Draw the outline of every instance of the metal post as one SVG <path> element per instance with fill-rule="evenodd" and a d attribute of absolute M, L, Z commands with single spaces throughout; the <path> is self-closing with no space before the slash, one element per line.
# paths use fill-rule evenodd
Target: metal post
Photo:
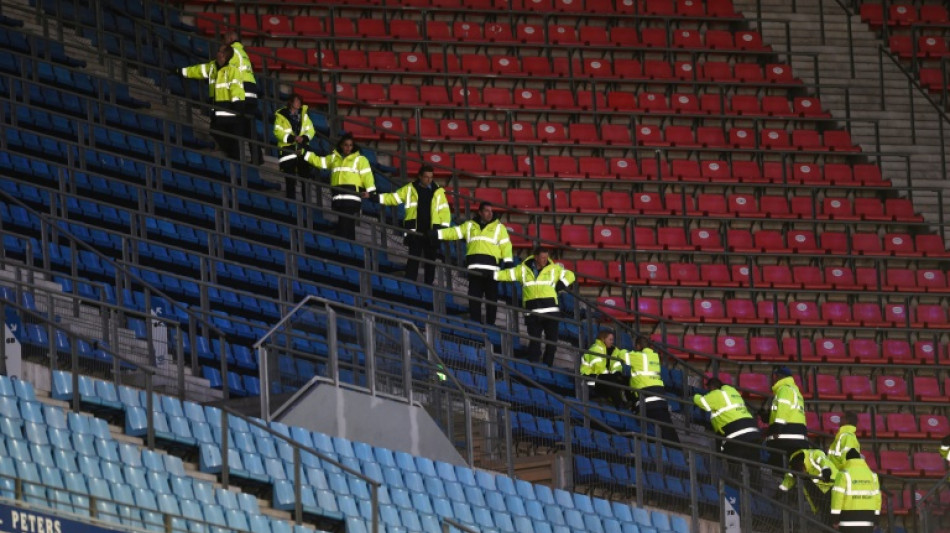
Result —
<path fill-rule="evenodd" d="M 221 442 L 221 455 L 222 459 L 221 468 L 221 483 L 225 488 L 229 488 L 229 424 L 228 415 L 225 411 L 221 410 L 221 431 L 222 435 Z M 299 503 L 299 498 L 298 496 L 297 502 Z M 294 495 L 299 496 L 299 493 Z"/>

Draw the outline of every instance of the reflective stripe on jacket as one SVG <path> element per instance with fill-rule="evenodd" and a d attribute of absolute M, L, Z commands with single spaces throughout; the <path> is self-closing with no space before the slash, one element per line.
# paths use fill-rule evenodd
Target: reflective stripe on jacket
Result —
<path fill-rule="evenodd" d="M 748 410 L 740 393 L 734 388 L 728 385 L 722 385 L 719 389 L 710 391 L 705 395 L 695 394 L 693 400 L 694 404 L 703 410 L 710 413 L 710 422 L 713 430 L 723 435 L 723 428 L 730 423 L 742 419 L 754 419 Z"/>
<path fill-rule="evenodd" d="M 519 265 L 495 273 L 494 278 L 499 281 L 516 282 L 522 284 L 522 303 L 527 312 L 537 314 L 555 313 L 559 311 L 557 294 L 559 289 L 565 289 L 574 283 L 575 277 L 573 273 L 558 263 L 549 260 L 547 264 L 535 276 L 535 261 L 534 256 L 530 256 Z"/>
<path fill-rule="evenodd" d="M 499 261 L 512 261 L 512 248 L 507 229 L 497 218 L 493 218 L 490 222 L 483 223 L 474 219 L 469 220 L 458 226 L 443 229 L 438 231 L 439 240 L 463 240 L 467 241 L 466 260 L 468 269 L 494 272 L 499 270 Z"/>
<path fill-rule="evenodd" d="M 630 382 L 630 387 L 635 390 L 657 386 L 663 387 L 663 382 L 661 378 L 661 367 L 658 353 L 651 348 L 645 348 L 641 351 L 631 350 L 626 352 L 626 361 L 630 368 L 631 373 Z"/>
<path fill-rule="evenodd" d="M 789 459 L 790 462 L 799 454 L 803 455 L 804 466 L 806 474 L 812 478 L 812 482 L 825 494 L 833 487 L 838 470 L 822 450 L 816 448 L 814 449 L 803 449 L 793 452 Z M 779 489 L 786 491 L 794 487 L 796 483 L 795 475 L 787 472 Z M 831 471 L 829 481 L 821 481 L 822 473 L 824 469 L 828 469 Z"/>
<path fill-rule="evenodd" d="M 379 203 L 390 206 L 396 206 L 401 204 L 405 206 L 404 222 L 416 221 L 418 214 L 418 202 L 419 196 L 414 183 L 406 184 L 393 193 L 384 193 L 379 195 Z M 432 227 L 441 226 L 446 227 L 451 223 L 451 214 L 448 202 L 443 188 L 433 183 L 434 189 L 430 206 L 431 220 Z M 426 231 L 429 228 L 421 228 Z"/>
<path fill-rule="evenodd" d="M 607 354 L 606 344 L 598 338 L 582 356 L 581 360 L 580 373 L 583 375 L 595 375 L 617 373 L 622 372 L 622 363 L 620 359 L 622 350 L 614 346 L 609 354 Z"/>
<path fill-rule="evenodd" d="M 846 520 L 846 513 L 863 511 L 869 515 L 871 511 L 876 515 L 880 514 L 881 504 L 881 497 L 878 477 L 868 466 L 863 458 L 847 460 L 835 478 L 831 496 L 831 515 L 841 515 L 839 524 L 843 524 Z"/>
<path fill-rule="evenodd" d="M 852 425 L 842 425 L 839 429 L 834 439 L 829 448 L 828 457 L 838 470 L 842 468 L 846 461 L 846 454 L 851 449 L 857 449 L 860 453 L 860 444 L 856 436 L 856 428 Z"/>
<path fill-rule="evenodd" d="M 217 70 L 217 66 L 215 61 L 209 61 L 211 62 L 197 64 L 181 68 L 182 76 L 191 79 L 202 79 L 208 81 L 209 99 L 213 100 L 215 95 L 215 82 Z"/>
<path fill-rule="evenodd" d="M 345 192 L 334 192 L 333 201 L 342 200 L 361 201 L 362 199 L 359 193 L 364 190 L 372 193 L 375 189 L 374 176 L 368 160 L 355 150 L 344 158 L 336 151 L 326 156 L 318 156 L 312 152 L 307 152 L 304 159 L 313 166 L 331 171 L 330 183 L 332 187 L 339 187 L 352 189 L 353 193 Z"/>
<path fill-rule="evenodd" d="M 804 401 L 799 389 L 792 376 L 788 376 L 776 382 L 772 388 L 774 394 L 770 414 L 769 424 L 806 424 L 804 405 Z"/>
<path fill-rule="evenodd" d="M 230 117 L 240 115 L 245 98 L 245 92 L 243 86 L 243 82 L 239 79 L 238 72 L 232 67 L 226 66 L 217 70 L 215 79 L 214 92 L 214 98 L 215 116 L 222 117 Z"/>

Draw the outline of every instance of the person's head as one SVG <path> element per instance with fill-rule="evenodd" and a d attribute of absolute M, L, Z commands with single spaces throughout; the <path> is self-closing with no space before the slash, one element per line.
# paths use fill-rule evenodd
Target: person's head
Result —
<path fill-rule="evenodd" d="M 478 212 L 479 218 L 483 221 L 488 221 L 492 220 L 493 216 L 493 208 L 491 202 L 481 202 L 478 208 Z"/>
<path fill-rule="evenodd" d="M 428 165 L 422 165 L 419 169 L 417 176 L 417 178 L 423 185 L 428 186 L 431 184 L 434 178 L 434 170 L 432 166 Z"/>
<path fill-rule="evenodd" d="M 543 247 L 537 247 L 533 249 L 532 253 L 534 257 L 536 266 L 539 268 L 543 268 L 547 265 L 550 258 L 550 254 L 548 249 Z"/>
<path fill-rule="evenodd" d="M 846 460 L 859 459 L 863 458 L 863 457 L 859 450 L 855 448 L 850 448 L 852 449 L 849 449 L 845 456 Z"/>
<path fill-rule="evenodd" d="M 845 425 L 856 426 L 858 422 L 858 418 L 857 413 L 852 411 L 848 411 L 843 414 L 842 418 Z"/>
<path fill-rule="evenodd" d="M 227 65 L 233 56 L 234 51 L 231 47 L 226 45 L 220 46 L 216 55 L 216 63 L 219 68 Z"/>
<path fill-rule="evenodd" d="M 353 152 L 355 149 L 355 142 L 352 133 L 345 133 L 338 141 L 336 149 L 341 155 L 346 156 Z"/>
<path fill-rule="evenodd" d="M 780 380 L 792 375 L 791 371 L 788 367 L 783 366 L 774 368 L 772 374 L 772 379 L 773 383 Z"/>
<path fill-rule="evenodd" d="M 240 34 L 236 31 L 229 31 L 225 36 L 225 41 L 224 39 L 225 44 L 229 46 L 233 43 L 240 41 Z"/>
<path fill-rule="evenodd" d="M 604 344 L 608 349 L 613 347 L 615 342 L 615 337 L 614 332 L 606 329 L 598 331 L 597 339 L 604 343 Z"/>
<path fill-rule="evenodd" d="M 303 104 L 302 97 L 298 94 L 295 93 L 290 96 L 288 103 L 288 107 L 291 111 L 296 112 L 302 108 Z"/>
<path fill-rule="evenodd" d="M 716 376 L 712 376 L 707 378 L 705 384 L 707 390 L 716 390 L 722 387 L 723 385 L 722 381 Z"/>
<path fill-rule="evenodd" d="M 649 346 L 648 339 L 644 336 L 640 335 L 635 338 L 634 346 L 637 351 L 642 350 Z"/>

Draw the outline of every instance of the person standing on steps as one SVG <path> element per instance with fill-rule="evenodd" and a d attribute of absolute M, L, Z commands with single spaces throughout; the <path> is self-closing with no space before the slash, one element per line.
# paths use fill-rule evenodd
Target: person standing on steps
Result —
<path fill-rule="evenodd" d="M 307 182 L 311 172 L 311 167 L 304 159 L 304 155 L 315 132 L 315 128 L 308 114 L 308 106 L 304 104 L 301 97 L 296 94 L 292 94 L 286 106 L 281 108 L 275 112 L 273 133 L 280 151 L 279 166 L 281 172 L 285 174 L 285 196 L 289 199 L 297 199 L 296 191 L 299 183 L 301 187 L 301 200 L 306 202 L 307 190 Z"/>
<path fill-rule="evenodd" d="M 661 365 L 658 353 L 650 347 L 645 337 L 639 336 L 635 342 L 635 349 L 626 352 L 626 359 L 631 371 L 630 387 L 636 394 L 636 402 L 633 407 L 634 412 L 660 423 L 660 433 L 663 439 L 675 445 L 679 443 L 678 433 L 672 426 L 672 420 L 667 401 L 664 397 L 665 389 L 661 374 Z"/>
<path fill-rule="evenodd" d="M 256 116 L 258 108 L 258 90 L 252 64 L 240 40 L 240 36 L 235 32 L 230 32 L 226 42 L 235 52 L 230 64 L 237 68 L 243 81 L 246 97 L 243 112 L 242 134 L 249 144 L 250 164 L 259 165 L 263 163 L 263 152 L 257 137 Z"/>
<path fill-rule="evenodd" d="M 233 133 L 240 128 L 245 93 L 239 72 L 228 63 L 235 52 L 229 47 L 221 46 L 218 51 L 216 58 L 216 69 L 214 69 L 214 96 L 213 113 L 211 127 L 213 136 L 220 149 L 225 152 L 228 158 L 239 160 L 241 156 L 240 151 L 240 141 Z"/>
<path fill-rule="evenodd" d="M 769 458 L 769 464 L 773 466 L 783 466 L 784 459 L 789 458 L 796 450 L 808 448 L 807 430 L 803 397 L 793 377 L 790 369 L 786 367 L 779 367 L 774 370 L 772 375 L 773 385 L 773 396 L 769 413 L 769 425 L 766 440 L 766 445 L 773 448 L 778 448 L 783 453 L 771 454 Z"/>
<path fill-rule="evenodd" d="M 748 409 L 742 396 L 734 387 L 724 384 L 718 377 L 711 377 L 706 380 L 707 394 L 694 394 L 693 404 L 710 414 L 710 423 L 715 433 L 720 436 L 720 450 L 724 455 L 749 462 L 759 462 L 761 437 L 756 420 Z M 733 478 L 739 479 L 741 464 L 730 462 L 730 470 Z"/>
<path fill-rule="evenodd" d="M 494 280 L 499 281 L 520 283 L 522 287 L 522 303 L 525 310 L 525 324 L 529 336 L 528 359 L 532 362 L 542 362 L 548 366 L 553 366 L 557 347 L 560 309 L 557 294 L 567 290 L 575 281 L 575 274 L 550 258 L 550 252 L 544 248 L 538 247 L 533 250 L 533 255 L 527 258 L 519 265 L 494 273 Z M 544 347 L 542 359 L 541 339 L 542 334 Z"/>
<path fill-rule="evenodd" d="M 827 455 L 837 469 L 842 469 L 846 460 L 846 454 L 851 449 L 857 449 L 860 453 L 860 444 L 856 436 L 856 427 L 858 419 L 856 412 L 848 411 L 843 414 L 843 418 L 844 424 L 840 426 L 829 448 Z"/>
<path fill-rule="evenodd" d="M 615 334 L 607 329 L 599 331 L 594 342 L 582 356 L 580 366 L 580 374 L 586 377 L 590 399 L 605 399 L 616 407 L 626 406 L 624 391 L 627 387 L 628 379 L 624 376 L 622 358 L 624 351 L 615 346 Z"/>
<path fill-rule="evenodd" d="M 475 216 L 461 225 L 440 230 L 433 230 L 432 235 L 439 240 L 465 240 L 467 244 L 466 259 L 468 274 L 469 315 L 471 320 L 482 324 L 495 325 L 497 311 L 498 287 L 493 275 L 499 270 L 499 264 L 512 265 L 512 246 L 506 227 L 494 215 L 492 203 L 482 201 Z M 480 299 L 486 299 L 484 319 L 482 315 L 482 304 Z"/>
<path fill-rule="evenodd" d="M 373 173 L 369 161 L 359 153 L 359 149 L 354 142 L 352 134 L 346 133 L 339 140 L 334 151 L 326 156 L 319 156 L 308 150 L 304 156 L 305 161 L 314 167 L 329 170 L 331 174 L 330 181 L 332 196 L 332 207 L 339 215 L 335 234 L 342 239 L 355 240 L 356 234 L 356 224 L 362 205 L 362 200 L 371 196 L 376 190 Z"/>
<path fill-rule="evenodd" d="M 405 185 L 393 193 L 379 194 L 379 203 L 390 206 L 405 205 L 405 212 L 403 226 L 406 231 L 406 242 L 409 256 L 406 266 L 406 279 L 417 282 L 419 266 L 419 256 L 427 260 L 424 266 L 424 282 L 431 286 L 435 280 L 435 264 L 440 244 L 438 238 L 433 236 L 432 231 L 447 228 L 451 221 L 451 214 L 444 189 L 434 182 L 434 169 L 428 165 L 421 165 L 416 180 Z"/>
<path fill-rule="evenodd" d="M 830 511 L 834 528 L 843 533 L 872 533 L 878 521 L 882 502 L 878 476 L 870 469 L 860 452 L 855 449 L 847 451 L 845 466 L 836 475 L 831 495 Z"/>

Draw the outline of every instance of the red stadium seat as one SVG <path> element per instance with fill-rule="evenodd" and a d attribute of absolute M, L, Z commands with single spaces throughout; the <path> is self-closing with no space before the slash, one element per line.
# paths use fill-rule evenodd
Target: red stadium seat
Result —
<path fill-rule="evenodd" d="M 750 338 L 750 353 L 756 357 L 756 359 L 764 361 L 784 361 L 788 359 L 781 351 L 777 340 L 773 337 L 764 337 L 754 336 Z"/>
<path fill-rule="evenodd" d="M 950 21 L 948 17 L 948 11 L 946 7 L 942 5 L 921 5 L 919 9 L 919 20 L 922 22 L 934 24 L 941 24 Z"/>
<path fill-rule="evenodd" d="M 669 279 L 679 285 L 686 286 L 695 286 L 704 284 L 700 279 L 699 266 L 693 263 L 674 263 L 669 266 L 670 275 Z"/>
<path fill-rule="evenodd" d="M 846 327 L 854 327 L 860 324 L 853 319 L 851 307 L 847 302 L 839 302 L 827 301 L 822 303 L 820 307 L 821 313 L 821 317 L 828 323 L 835 326 Z"/>
<path fill-rule="evenodd" d="M 920 269 L 915 272 L 916 282 L 917 286 L 930 292 L 946 292 L 948 288 L 948 283 L 947 276 L 942 270 L 928 269 Z"/>
<path fill-rule="evenodd" d="M 615 177 L 609 173 L 607 166 L 607 162 L 604 158 L 598 157 L 580 157 L 578 162 L 579 170 L 586 177 L 593 179 L 607 179 Z M 616 191 L 605 191 L 604 195 L 605 199 L 608 193 L 612 194 Z M 628 193 L 628 203 L 630 201 Z"/>
<path fill-rule="evenodd" d="M 694 321 L 694 317 L 691 304 L 689 300 L 685 298 L 664 298 L 662 301 L 662 315 L 667 318 L 678 321 L 685 321 L 689 322 Z"/>
<path fill-rule="evenodd" d="M 759 210 L 764 213 L 770 218 L 787 218 L 792 217 L 789 207 L 788 198 L 784 196 L 770 195 L 762 195 L 759 200 Z"/>
<path fill-rule="evenodd" d="M 641 226 L 634 226 L 631 245 L 634 250 L 639 250 L 662 249 L 662 245 L 658 244 L 657 233 L 653 228 Z"/>
<path fill-rule="evenodd" d="M 873 389 L 870 379 L 865 375 L 841 376 L 841 390 L 843 394 L 847 395 L 848 399 L 859 401 L 876 401 L 881 399 L 880 395 L 876 394 Z"/>
<path fill-rule="evenodd" d="M 876 388 L 878 395 L 889 401 L 910 401 L 910 397 L 908 393 L 907 384 L 903 377 L 898 376 L 880 375 L 876 377 Z"/>
<path fill-rule="evenodd" d="M 701 298 L 693 301 L 693 314 L 700 322 L 717 324 L 730 323 L 731 319 L 726 319 L 724 306 L 722 301 L 718 299 Z"/>
<path fill-rule="evenodd" d="M 840 339 L 825 338 L 823 339 L 815 339 L 815 356 L 823 360 L 831 362 L 846 362 L 850 361 L 844 342 Z"/>
<path fill-rule="evenodd" d="M 760 319 L 764 319 L 768 323 L 776 323 L 789 320 L 789 316 L 788 305 L 783 301 L 761 300 L 756 303 L 757 315 Z"/>
<path fill-rule="evenodd" d="M 641 111 L 659 113 L 668 113 L 671 111 L 665 97 L 662 93 L 646 92 L 641 92 L 637 98 L 637 106 Z"/>
<path fill-rule="evenodd" d="M 821 429 L 826 432 L 833 434 L 835 434 L 839 428 L 842 421 L 842 414 L 839 412 L 825 412 L 821 414 Z"/>
<path fill-rule="evenodd" d="M 825 130 L 822 135 L 824 147 L 831 151 L 844 152 L 857 152 L 861 150 L 858 146 L 854 145 L 849 132 L 845 130 Z"/>
<path fill-rule="evenodd" d="M 786 265 L 764 265 L 761 269 L 763 282 L 775 288 L 795 288 L 799 286 L 793 279 L 791 268 Z M 757 240 L 760 234 L 765 234 L 768 230 L 756 232 Z M 777 235 L 781 235 L 777 232 L 771 232 Z"/>
<path fill-rule="evenodd" d="M 759 63 L 736 63 L 733 68 L 735 78 L 744 83 L 764 83 L 765 79 L 763 76 L 762 67 Z"/>
<path fill-rule="evenodd" d="M 613 145 L 626 146 L 631 144 L 631 139 L 629 127 L 623 124 L 601 124 L 601 138 L 604 143 L 608 145 Z"/>
<path fill-rule="evenodd" d="M 739 284 L 732 281 L 731 274 L 727 265 L 721 264 L 702 264 L 700 267 L 700 279 L 705 283 L 715 287 L 737 287 Z"/>
<path fill-rule="evenodd" d="M 887 359 L 896 364 L 913 364 L 917 362 L 915 358 L 910 345 L 906 340 L 896 339 L 885 339 L 882 343 L 882 356 Z"/>
<path fill-rule="evenodd" d="M 608 46 L 611 42 L 606 28 L 598 26 L 583 25 L 579 27 L 579 39 L 581 43 L 587 46 Z M 571 2 L 579 5 L 581 4 L 578 2 Z"/>
<path fill-rule="evenodd" d="M 854 272 L 848 268 L 836 267 L 825 267 L 824 272 L 825 279 L 832 284 L 833 288 L 840 290 L 855 289 L 859 286 L 855 283 Z"/>
<path fill-rule="evenodd" d="M 815 391 L 819 399 L 829 401 L 837 401 L 847 399 L 847 395 L 841 391 L 840 383 L 837 377 L 833 375 L 823 374 L 815 374 Z"/>
<path fill-rule="evenodd" d="M 570 192 L 570 206 L 572 211 L 583 213 L 605 213 L 609 211 L 607 208 L 601 206 L 601 197 L 596 191 L 584 190 L 575 190 Z"/>
<path fill-rule="evenodd" d="M 597 299 L 599 309 L 604 313 L 618 320 L 625 321 L 631 321 L 634 315 L 626 310 L 628 306 L 622 299 L 614 297 L 600 297 Z"/>
<path fill-rule="evenodd" d="M 813 342 L 807 338 L 786 337 L 782 339 L 782 349 L 784 354 L 789 358 L 794 360 L 800 358 L 804 360 L 814 359 L 815 355 Z M 761 307 L 758 315 L 762 316 Z"/>
<path fill-rule="evenodd" d="M 578 260 L 575 265 L 575 274 L 580 284 L 585 285 L 602 285 L 604 280 L 608 279 L 606 265 L 602 260 Z"/>
<path fill-rule="evenodd" d="M 706 355 L 716 354 L 715 341 L 711 336 L 706 335 L 686 334 L 683 339 L 683 347 L 686 352 L 689 359 L 696 360 L 704 360 L 709 358 Z"/>
<path fill-rule="evenodd" d="M 659 193 L 653 192 L 642 192 L 638 193 L 634 193 L 632 199 L 632 206 L 635 211 L 641 214 L 668 214 L 669 210 L 664 208 L 662 199 Z"/>
<path fill-rule="evenodd" d="M 412 52 L 401 52 L 399 55 L 399 67 L 403 70 L 409 72 L 424 72 L 430 70 L 429 60 L 424 54 Z"/>
<path fill-rule="evenodd" d="M 822 272 L 820 268 L 816 266 L 807 266 L 800 265 L 792 267 L 792 276 L 796 284 L 815 290 L 826 290 L 831 288 L 830 284 L 824 282 Z"/>
<path fill-rule="evenodd" d="M 763 113 L 770 116 L 785 117 L 794 116 L 791 109 L 789 100 L 784 96 L 763 96 L 761 104 Z"/>
<path fill-rule="evenodd" d="M 629 246 L 625 235 L 626 231 L 624 226 L 596 225 L 593 228 L 593 243 L 600 248 L 611 249 L 627 249 Z"/>
<path fill-rule="evenodd" d="M 942 415 L 930 414 L 930 415 L 921 415 L 919 427 L 921 431 L 926 433 L 928 438 L 940 438 L 950 433 L 950 425 L 946 416 Z"/>
<path fill-rule="evenodd" d="M 885 327 L 889 325 L 883 318 L 881 308 L 878 303 L 860 302 L 856 302 L 853 306 L 853 317 L 854 321 L 865 327 Z"/>
<path fill-rule="evenodd" d="M 792 147 L 788 132 L 783 130 L 771 129 L 762 129 L 760 135 L 760 145 L 766 149 L 775 150 L 790 150 Z"/>
<path fill-rule="evenodd" d="M 674 93 L 670 99 L 672 111 L 685 114 L 697 114 L 701 113 L 700 108 L 700 104 L 698 98 L 693 94 Z"/>
<path fill-rule="evenodd" d="M 631 303 L 638 312 L 638 313 L 648 315 L 647 317 L 641 317 L 641 319 L 653 320 L 661 315 L 660 306 L 659 301 L 655 298 L 646 297 L 635 295 Z"/>
<path fill-rule="evenodd" d="M 946 396 L 940 392 L 939 385 L 937 378 L 933 376 L 915 376 L 912 381 L 914 389 L 914 396 L 917 401 L 926 402 L 946 402 Z"/>
<path fill-rule="evenodd" d="M 704 251 L 719 251 L 723 250 L 721 239 L 719 233 L 706 228 L 695 228 L 690 231 L 690 242 L 692 246 Z"/>
<path fill-rule="evenodd" d="M 915 249 L 917 253 L 927 257 L 950 257 L 946 249 L 942 238 L 936 234 L 921 234 L 915 236 Z"/>
<path fill-rule="evenodd" d="M 725 216 L 728 214 L 727 201 L 725 196 L 721 194 L 704 194 L 698 194 L 697 201 L 697 208 L 700 214 L 704 216 Z"/>
<path fill-rule="evenodd" d="M 885 428 L 879 428 L 878 433 L 878 437 L 889 438 L 914 438 L 921 439 L 926 438 L 926 433 L 920 431 L 918 427 L 918 420 L 913 414 L 907 413 L 889 413 L 885 419 Z"/>
<path fill-rule="evenodd" d="M 764 322 L 758 318 L 755 305 L 752 300 L 746 299 L 728 298 L 725 303 L 725 312 L 727 317 L 732 321 L 736 323 L 747 324 L 752 324 Z"/>
<path fill-rule="evenodd" d="M 741 389 L 748 389 L 753 397 L 769 397 L 772 393 L 770 380 L 768 375 L 759 373 L 740 373 L 738 377 L 738 387 Z"/>
<path fill-rule="evenodd" d="M 910 458 L 906 451 L 886 450 L 880 451 L 880 468 L 888 474 L 901 477 L 919 477 L 919 472 L 911 467 Z"/>
<path fill-rule="evenodd" d="M 705 17 L 705 9 L 704 2 L 697 0 L 676 0 L 676 12 L 679 16 L 688 17 Z"/>
<path fill-rule="evenodd" d="M 715 50 L 732 50 L 736 49 L 736 45 L 733 34 L 732 32 L 723 30 L 707 30 L 705 34 L 705 44 L 707 48 Z"/>
<path fill-rule="evenodd" d="M 946 472 L 946 459 L 936 452 L 929 452 L 922 451 L 913 453 L 913 467 L 920 472 L 922 476 L 930 478 L 942 478 Z"/>
<path fill-rule="evenodd" d="M 804 117 L 813 117 L 818 118 L 831 116 L 823 110 L 820 101 L 813 97 L 795 97 L 793 101 L 793 110 L 795 114 Z"/>
<path fill-rule="evenodd" d="M 917 21 L 917 12 L 916 7 L 912 4 L 891 4 L 888 11 L 888 26 L 906 26 L 912 24 Z"/>
<path fill-rule="evenodd" d="M 604 191 L 602 199 L 603 208 L 607 210 L 611 213 L 626 214 L 631 214 L 635 212 L 632 203 L 632 199 L 629 193 L 617 191 Z"/>
<path fill-rule="evenodd" d="M 750 267 L 746 265 L 731 265 L 730 268 L 732 281 L 739 286 L 749 286 L 754 278 L 757 283 L 761 282 L 761 276 L 757 266 Z"/>
<path fill-rule="evenodd" d="M 662 262 L 643 262 L 638 265 L 639 280 L 644 283 L 651 285 L 676 285 L 670 278 L 669 269 L 667 264 Z"/>
<path fill-rule="evenodd" d="M 790 66 L 783 64 L 767 64 L 764 69 L 765 73 L 765 77 L 767 81 L 772 83 L 791 84 L 800 83 L 800 81 L 795 79 Z"/>
<path fill-rule="evenodd" d="M 882 414 L 878 414 L 873 417 L 873 425 L 871 414 L 864 412 L 859 412 L 857 425 L 858 435 L 860 437 L 874 436 L 876 432 L 885 430 L 885 419 Z"/>
<path fill-rule="evenodd" d="M 814 302 L 808 302 L 800 301 L 798 302 L 789 302 L 789 318 L 796 323 L 803 325 L 821 325 L 826 322 L 821 319 L 818 305 Z"/>

